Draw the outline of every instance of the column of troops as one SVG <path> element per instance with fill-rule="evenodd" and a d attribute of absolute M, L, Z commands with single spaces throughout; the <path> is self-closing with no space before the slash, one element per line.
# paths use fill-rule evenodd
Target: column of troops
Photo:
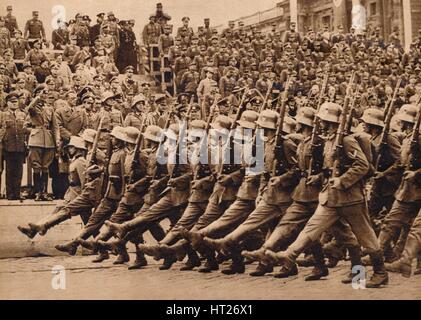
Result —
<path fill-rule="evenodd" d="M 51 165 L 56 162 L 59 181 L 68 180 L 63 203 L 41 221 L 19 226 L 19 231 L 32 239 L 74 216 L 80 216 L 85 225 L 71 242 L 56 245 L 56 249 L 74 255 L 80 245 L 98 254 L 93 262 L 99 263 L 109 258 L 110 253 L 117 255 L 115 265 L 129 262 L 127 243 L 135 244 L 136 258 L 128 269 L 141 269 L 148 264 L 145 254 L 163 262 L 159 270 L 168 270 L 178 261 L 185 261 L 182 271 L 212 272 L 221 268 L 224 274 L 244 274 L 247 264 L 256 261 L 251 276 L 274 275 L 277 279 L 297 275 L 299 266 L 314 267 L 304 279 L 311 281 L 322 279 L 342 260 L 350 259 L 350 269 L 341 281 L 347 285 L 353 281 L 353 266 L 372 265 L 373 271 L 365 285 L 371 289 L 388 284 L 388 270 L 411 277 L 413 264 L 421 251 L 421 142 L 420 138 L 421 116 L 421 32 L 405 53 L 398 38 L 392 34 L 387 41 L 380 36 L 380 30 L 349 31 L 309 30 L 304 34 L 297 32 L 294 23 L 283 35 L 275 28 L 265 35 L 256 28 L 247 29 L 240 23 L 238 27 L 232 22 L 220 33 L 210 27 L 209 20 L 195 34 L 186 16 L 173 42 L 167 22 L 171 18 L 160 9 L 143 31 L 144 42 L 155 40 L 161 53 L 168 54 L 179 94 L 174 97 L 167 93 L 152 93 L 148 83 L 139 84 L 133 77 L 133 67 L 125 68 L 122 80 L 107 69 L 93 66 L 89 47 L 81 49 L 90 60 L 76 64 L 66 83 L 63 74 L 66 64 L 58 60 L 34 70 L 32 63 L 13 76 L 9 59 L 0 64 L 1 81 L 4 100 L 0 131 L 6 167 L 8 197 L 20 198 L 20 162 L 29 161 L 33 169 L 34 194 L 39 201 L 48 198 L 47 185 Z M 143 234 L 150 230 L 157 243 L 144 243 Z M 170 228 L 164 231 L 161 221 L 170 220 Z M 415 274 L 421 274 L 421 262 L 418 258 Z M 246 148 L 256 157 L 247 157 Z"/>

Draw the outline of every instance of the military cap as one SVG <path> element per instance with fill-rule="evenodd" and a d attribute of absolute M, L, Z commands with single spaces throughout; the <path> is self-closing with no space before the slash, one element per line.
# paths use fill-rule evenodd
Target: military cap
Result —
<path fill-rule="evenodd" d="M 33 10 L 32 15 L 39 15 L 39 11 L 34 11 Z"/>
<path fill-rule="evenodd" d="M 159 126 L 155 125 L 152 125 L 148 126 L 143 134 L 144 138 L 158 143 L 161 141 L 162 137 L 162 130 Z"/>
<path fill-rule="evenodd" d="M 109 82 L 110 83 L 115 82 L 113 81 L 118 81 L 119 82 L 118 76 L 114 75 L 116 76 L 112 76 Z"/>
<path fill-rule="evenodd" d="M 93 93 L 93 91 L 92 87 L 88 86 L 84 86 L 78 93 L 78 97 L 80 97 L 80 98 L 84 96 L 87 93 Z"/>
<path fill-rule="evenodd" d="M 21 95 L 16 91 L 13 91 L 6 95 L 6 96 L 5 100 L 8 101 L 15 101 L 15 102 L 19 99 Z"/>
<path fill-rule="evenodd" d="M 152 13 L 149 17 L 149 19 L 154 19 L 157 17 L 153 14 Z"/>
<path fill-rule="evenodd" d="M 69 143 L 65 146 L 68 147 L 73 146 L 73 147 L 84 150 L 87 150 L 85 143 L 85 141 L 82 137 L 76 136 L 71 136 L 70 139 Z"/>
<path fill-rule="evenodd" d="M 229 117 L 224 115 L 219 115 L 211 125 L 212 128 L 219 132 L 229 130 L 231 127 L 233 121 L 234 120 Z"/>
<path fill-rule="evenodd" d="M 130 70 L 133 71 L 134 71 L 134 67 L 130 65 L 126 67 L 125 67 L 123 71 L 124 73 Z"/>
<path fill-rule="evenodd" d="M 276 129 L 276 125 L 279 117 L 279 113 L 276 113 L 278 112 L 272 110 L 266 109 L 260 114 L 258 119 L 256 122 L 260 127 L 270 129 Z"/>
<path fill-rule="evenodd" d="M 125 135 L 125 139 L 124 141 L 131 144 L 136 144 L 137 139 L 140 133 L 140 130 L 134 127 L 129 126 L 124 128 Z"/>
<path fill-rule="evenodd" d="M 181 22 L 190 21 L 190 18 L 188 17 L 183 17 L 182 20 L 183 21 Z"/>
<path fill-rule="evenodd" d="M 399 120 L 402 121 L 413 123 L 417 122 L 416 121 L 416 117 L 419 110 L 416 105 L 410 104 L 404 104 L 400 109 L 397 115 Z"/>
<path fill-rule="evenodd" d="M 7 7 L 7 11 L 9 11 L 13 9 L 11 5 L 8 5 Z"/>
<path fill-rule="evenodd" d="M 91 98 L 95 99 L 95 95 L 91 92 L 88 92 L 84 94 L 80 97 L 80 101 L 83 102 L 87 99 Z"/>
<path fill-rule="evenodd" d="M 257 112 L 249 110 L 247 110 L 242 113 L 240 120 L 237 121 L 237 122 L 241 127 L 251 129 L 255 129 L 256 127 L 256 123 L 255 123 L 258 119 L 259 118 L 259 114 Z"/>
<path fill-rule="evenodd" d="M 91 21 L 90 17 L 88 15 L 84 15 L 83 18 L 83 20 L 87 21 Z"/>
<path fill-rule="evenodd" d="M 339 123 L 341 112 L 342 114 L 342 109 L 340 105 L 336 103 L 328 102 L 326 102 L 321 105 L 319 112 L 318 111 L 317 116 L 322 120 L 337 123 Z"/>
<path fill-rule="evenodd" d="M 298 123 L 306 125 L 312 127 L 314 126 L 313 122 L 316 114 L 317 112 L 318 111 L 313 108 L 309 107 L 303 107 L 299 109 L 297 113 L 296 120 Z"/>
<path fill-rule="evenodd" d="M 210 18 L 205 18 L 204 20 L 205 22 L 209 22 L 210 20 Z"/>
<path fill-rule="evenodd" d="M 111 11 L 107 13 L 107 15 L 108 17 L 113 16 L 114 16 L 114 13 Z"/>
<path fill-rule="evenodd" d="M 82 136 L 81 136 L 83 140 L 90 143 L 94 143 L 97 132 L 97 131 L 93 129 L 88 128 L 84 130 Z"/>
<path fill-rule="evenodd" d="M 140 95 L 136 95 L 133 99 L 131 105 L 132 109 L 137 104 L 140 102 L 144 102 L 145 104 L 146 100 L 146 99 L 144 95 L 142 94 L 138 94 Z"/>
<path fill-rule="evenodd" d="M 149 86 L 150 88 L 151 84 L 149 81 L 145 81 L 141 83 L 141 85 L 142 87 Z"/>
<path fill-rule="evenodd" d="M 164 94 L 155 94 L 154 98 L 154 102 L 158 102 L 164 100 L 166 100 L 166 95 Z"/>
<path fill-rule="evenodd" d="M 383 111 L 376 108 L 369 108 L 364 111 L 362 118 L 361 116 L 361 120 L 368 124 L 377 126 L 384 127 L 384 113 Z"/>
<path fill-rule="evenodd" d="M 125 141 L 126 137 L 125 130 L 124 132 L 124 127 L 118 126 L 117 126 L 113 128 L 110 134 L 113 137 L 122 141 Z"/>
<path fill-rule="evenodd" d="M 33 95 L 36 95 L 40 93 L 46 89 L 47 89 L 47 86 L 44 84 L 40 84 L 35 87 L 37 88 L 35 88 L 33 93 L 35 94 Z"/>

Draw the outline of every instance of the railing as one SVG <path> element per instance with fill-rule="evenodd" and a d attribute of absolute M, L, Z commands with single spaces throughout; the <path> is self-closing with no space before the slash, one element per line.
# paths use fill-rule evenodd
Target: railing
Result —
<path fill-rule="evenodd" d="M 264 11 L 260 11 L 251 15 L 241 17 L 235 20 L 236 24 L 240 21 L 244 22 L 244 25 L 247 26 L 258 24 L 267 20 L 269 20 L 283 15 L 285 10 L 281 7 L 277 6 L 275 7 Z"/>

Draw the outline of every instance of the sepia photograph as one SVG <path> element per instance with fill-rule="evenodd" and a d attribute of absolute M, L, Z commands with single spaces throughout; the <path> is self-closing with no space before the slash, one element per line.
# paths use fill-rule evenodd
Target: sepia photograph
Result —
<path fill-rule="evenodd" d="M 160 308 L 159 319 L 239 316 L 243 318 L 255 315 L 259 300 L 421 300 L 421 0 L 122 0 L 2 0 L 0 4 L 0 300 L 108 300 L 167 301 Z M 220 301 L 203 306 L 200 301 Z"/>

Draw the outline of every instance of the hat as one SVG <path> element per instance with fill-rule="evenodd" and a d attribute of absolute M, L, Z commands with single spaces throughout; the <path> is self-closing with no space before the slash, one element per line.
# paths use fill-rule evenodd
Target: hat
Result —
<path fill-rule="evenodd" d="M 39 15 L 39 11 L 34 11 L 33 10 L 32 15 Z"/>
<path fill-rule="evenodd" d="M 73 146 L 73 147 L 84 150 L 87 150 L 85 143 L 85 141 L 82 137 L 76 136 L 71 136 L 70 138 L 70 142 L 65 146 L 68 147 Z"/>
<path fill-rule="evenodd" d="M 159 126 L 155 125 L 152 125 L 148 126 L 143 134 L 144 138 L 158 143 L 161 141 L 162 137 L 162 130 Z"/>
<path fill-rule="evenodd" d="M 129 126 L 124 128 L 125 133 L 126 137 L 125 141 L 131 144 L 136 144 L 138 136 L 139 136 L 140 132 L 140 130 L 134 127 Z"/>
<path fill-rule="evenodd" d="M 255 123 L 258 119 L 259 118 L 259 114 L 257 112 L 249 110 L 247 110 L 242 113 L 240 120 L 237 121 L 237 122 L 241 127 L 250 129 L 254 129 L 256 128 L 256 124 Z"/>
<path fill-rule="evenodd" d="M 296 119 L 298 123 L 306 125 L 312 127 L 314 126 L 313 122 L 316 114 L 317 112 L 317 110 L 311 107 L 303 107 L 299 109 L 297 113 Z"/>
<path fill-rule="evenodd" d="M 164 135 L 170 139 L 173 140 L 177 140 L 177 139 L 180 129 L 179 125 L 175 123 L 172 123 L 167 130 L 164 130 Z"/>
<path fill-rule="evenodd" d="M 230 117 L 223 115 L 219 115 L 211 125 L 212 128 L 219 132 L 221 131 L 230 130 L 233 121 Z"/>
<path fill-rule="evenodd" d="M 188 17 L 183 17 L 182 20 L 183 21 L 181 22 L 190 21 L 190 18 Z"/>
<path fill-rule="evenodd" d="M 339 123 L 340 116 L 342 112 L 342 108 L 339 104 L 330 102 L 326 102 L 321 105 L 319 112 L 318 111 L 317 116 L 322 120 L 337 123 Z"/>
<path fill-rule="evenodd" d="M 108 18 L 110 16 L 114 16 L 114 13 L 111 11 L 107 13 Z"/>
<path fill-rule="evenodd" d="M 162 100 L 166 100 L 166 95 L 164 94 L 156 94 L 154 97 L 154 102 L 157 102 Z"/>
<path fill-rule="evenodd" d="M 8 12 L 10 10 L 12 10 L 12 6 L 10 5 L 8 5 L 7 8 Z"/>
<path fill-rule="evenodd" d="M 206 122 L 202 120 L 194 120 L 190 123 L 189 132 L 189 136 L 194 137 L 202 138 L 205 134 L 206 132 L 205 130 L 206 126 Z"/>
<path fill-rule="evenodd" d="M 416 121 L 416 117 L 419 110 L 416 105 L 410 104 L 404 104 L 400 109 L 397 115 L 399 120 L 402 121 L 413 123 L 417 122 Z"/>
<path fill-rule="evenodd" d="M 278 112 L 271 110 L 267 109 L 263 111 L 262 112 L 256 122 L 260 127 L 268 129 L 276 129 L 276 125 L 279 117 L 279 113 L 276 113 Z"/>
<path fill-rule="evenodd" d="M 81 138 L 85 141 L 90 143 L 94 143 L 97 132 L 96 130 L 88 128 L 84 130 Z"/>
<path fill-rule="evenodd" d="M 113 128 L 111 133 L 109 134 L 113 137 L 122 141 L 126 141 L 126 136 L 125 131 L 124 129 L 126 128 L 119 126 L 117 126 Z"/>
<path fill-rule="evenodd" d="M 140 95 L 136 95 L 133 99 L 131 105 L 132 109 L 135 105 L 136 106 L 137 103 L 142 102 L 146 102 L 146 99 L 144 95 L 142 94 L 138 94 Z"/>
<path fill-rule="evenodd" d="M 384 127 L 384 113 L 383 111 L 376 108 L 369 108 L 364 111 L 362 118 L 361 116 L 361 120 L 368 124 L 377 126 Z"/>
<path fill-rule="evenodd" d="M 128 71 L 129 70 L 134 71 L 134 67 L 130 65 L 126 67 L 125 67 L 123 71 L 124 73 Z"/>
<path fill-rule="evenodd" d="M 112 99 L 116 96 L 115 95 L 113 92 L 107 92 L 102 96 L 101 101 L 103 103 L 105 103 L 107 100 Z"/>
<path fill-rule="evenodd" d="M 17 91 L 13 91 L 8 94 L 7 95 L 5 99 L 7 101 L 17 101 L 20 97 L 21 96 Z"/>
<path fill-rule="evenodd" d="M 105 15 L 105 13 L 103 12 L 98 13 L 96 16 L 99 17 L 104 17 Z"/>

